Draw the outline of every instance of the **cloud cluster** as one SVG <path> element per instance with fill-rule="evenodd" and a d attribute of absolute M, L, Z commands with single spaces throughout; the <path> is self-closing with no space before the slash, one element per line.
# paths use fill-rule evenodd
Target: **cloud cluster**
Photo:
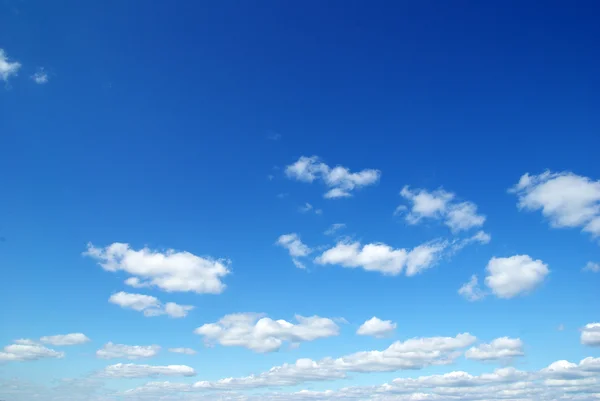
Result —
<path fill-rule="evenodd" d="M 424 189 L 411 190 L 409 186 L 405 186 L 399 194 L 410 203 L 410 208 L 403 204 L 396 209 L 396 214 L 406 211 L 405 219 L 410 224 L 417 224 L 425 219 L 441 220 L 454 232 L 458 232 L 468 230 L 475 227 L 481 227 L 487 218 L 483 215 L 477 213 L 477 207 L 474 203 L 465 201 L 459 202 L 455 202 L 456 194 L 440 189 L 433 191 L 428 191 Z"/>
<path fill-rule="evenodd" d="M 555 173 L 550 171 L 537 175 L 524 174 L 516 185 L 508 191 L 518 196 L 518 205 L 520 209 L 533 211 L 540 210 L 549 221 L 552 227 L 581 227 L 583 231 L 588 232 L 595 237 L 600 236 L 600 181 L 594 181 L 587 177 L 581 176 L 568 172 Z"/>
<path fill-rule="evenodd" d="M 167 315 L 173 318 L 182 318 L 187 316 L 188 312 L 194 309 L 194 306 L 185 305 L 181 305 L 171 302 L 164 304 L 155 297 L 141 294 L 128 293 L 122 291 L 111 295 L 108 302 L 121 306 L 122 308 L 126 308 L 141 312 L 146 316 L 151 317 L 163 315 Z"/>
<path fill-rule="evenodd" d="M 600 347 L 600 323 L 588 323 L 581 331 L 581 343 L 589 346 Z"/>
<path fill-rule="evenodd" d="M 30 340 L 17 340 L 15 343 L 4 347 L 2 351 L 0 351 L 0 362 L 23 361 L 30 361 L 48 358 L 63 358 L 65 353 L 59 352 L 49 348 L 44 347 L 43 345 L 37 344 Z"/>
<path fill-rule="evenodd" d="M 382 338 L 387 336 L 393 333 L 397 326 L 398 325 L 390 320 L 382 320 L 374 316 L 370 319 L 366 321 L 361 325 L 357 331 L 358 335 L 368 336 L 372 336 L 376 338 Z"/>
<path fill-rule="evenodd" d="M 540 260 L 534 260 L 528 255 L 516 255 L 509 257 L 494 257 L 490 259 L 486 268 L 485 284 L 492 293 L 499 298 L 509 299 L 521 295 L 529 293 L 541 284 L 550 272 L 548 266 Z M 470 280 L 459 289 L 458 293 L 468 300 L 473 301 L 482 299 L 489 294 L 479 288 L 477 275 L 473 275 Z"/>
<path fill-rule="evenodd" d="M 303 156 L 294 163 L 286 167 L 285 172 L 288 178 L 294 179 L 299 181 L 311 183 L 317 180 L 321 180 L 329 189 L 323 197 L 331 199 L 336 198 L 351 197 L 354 190 L 377 183 L 380 179 L 381 171 L 373 169 L 367 169 L 357 172 L 352 172 L 347 168 L 342 166 L 330 167 L 324 163 L 316 156 L 309 157 Z"/>
<path fill-rule="evenodd" d="M 517 338 L 516 339 L 505 337 L 495 339 L 489 343 L 480 344 L 471 348 L 466 351 L 465 356 L 466 358 L 480 361 L 505 360 L 524 355 L 523 342 Z"/>
<path fill-rule="evenodd" d="M 104 248 L 97 248 L 90 243 L 84 255 L 91 257 L 97 260 L 102 268 L 111 272 L 123 271 L 133 276 L 124 283 L 137 288 L 151 286 L 155 286 L 166 291 L 179 292 L 188 292 L 218 294 L 224 291 L 225 285 L 221 280 L 231 272 L 227 266 L 228 262 L 224 260 L 217 260 L 210 258 L 200 257 L 188 252 L 180 252 L 170 249 L 163 253 L 145 248 L 135 251 L 127 243 L 114 243 Z"/>
<path fill-rule="evenodd" d="M 402 248 L 395 249 L 384 243 L 371 243 L 364 245 L 357 242 L 340 241 L 333 247 L 325 251 L 315 259 L 315 263 L 323 265 L 338 265 L 347 268 L 361 268 L 367 271 L 375 271 L 387 275 L 398 275 L 406 269 L 406 276 L 412 276 L 431 267 L 438 261 L 442 253 L 450 244 L 446 241 L 438 241 L 421 245 L 409 250 Z"/>
<path fill-rule="evenodd" d="M 237 346 L 247 348 L 256 352 L 265 353 L 276 351 L 280 349 L 285 341 L 294 344 L 339 335 L 339 326 L 331 319 L 315 316 L 309 317 L 295 316 L 297 323 L 292 323 L 285 320 L 274 320 L 257 313 L 239 313 L 225 316 L 215 323 L 209 323 L 197 328 L 194 332 L 204 338 L 205 343 L 210 344 L 218 343 L 223 346 Z"/>
<path fill-rule="evenodd" d="M 135 360 L 145 358 L 149 358 L 155 356 L 160 351 L 161 347 L 157 345 L 143 346 L 133 345 L 133 346 L 121 344 L 116 344 L 109 342 L 103 346 L 103 348 L 96 351 L 96 356 L 101 359 L 109 359 L 122 358 L 131 360 Z"/>

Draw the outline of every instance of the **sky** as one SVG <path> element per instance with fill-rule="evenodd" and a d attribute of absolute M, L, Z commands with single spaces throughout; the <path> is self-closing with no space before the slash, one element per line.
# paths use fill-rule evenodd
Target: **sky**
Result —
<path fill-rule="evenodd" d="M 597 2 L 434 1 L 220 1 L 214 2 L 1 0 L 0 5 L 0 263 L 0 400 L 5 401 L 208 401 L 303 401 L 600 400 L 600 101 L 599 6 Z"/>

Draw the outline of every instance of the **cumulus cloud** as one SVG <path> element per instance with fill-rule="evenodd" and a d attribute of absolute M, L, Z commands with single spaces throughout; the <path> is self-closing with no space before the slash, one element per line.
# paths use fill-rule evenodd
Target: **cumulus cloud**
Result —
<path fill-rule="evenodd" d="M 125 364 L 119 363 L 108 366 L 98 373 L 98 376 L 106 378 L 141 378 L 167 376 L 183 376 L 188 377 L 197 375 L 194 369 L 188 366 L 182 365 L 155 366 L 151 365 Z"/>
<path fill-rule="evenodd" d="M 393 333 L 397 326 L 398 325 L 390 320 L 382 320 L 374 316 L 370 319 L 366 321 L 361 325 L 357 331 L 358 335 L 368 336 L 372 336 L 378 338 L 382 338 L 387 336 Z"/>
<path fill-rule="evenodd" d="M 64 358 L 64 353 L 47 348 L 30 340 L 19 340 L 12 344 L 4 347 L 2 351 L 0 351 L 0 362 L 21 361 L 30 361 L 48 358 Z"/>
<path fill-rule="evenodd" d="M 423 189 L 419 189 L 411 190 L 409 186 L 405 186 L 399 194 L 410 203 L 410 208 L 403 204 L 397 208 L 395 214 L 406 211 L 405 219 L 410 224 L 419 224 L 423 219 L 441 220 L 454 232 L 458 232 L 468 230 L 475 227 L 481 227 L 484 223 L 486 219 L 485 215 L 478 214 L 477 207 L 474 203 L 465 201 L 461 202 L 455 202 L 456 194 L 441 189 L 430 191 Z"/>
<path fill-rule="evenodd" d="M 307 256 L 314 251 L 302 242 L 299 235 L 295 233 L 281 235 L 277 240 L 276 245 L 280 246 L 286 249 L 289 253 L 295 266 L 304 270 L 305 266 L 300 259 Z"/>
<path fill-rule="evenodd" d="M 600 323 L 588 323 L 581 331 L 581 344 L 589 346 L 600 347 Z"/>
<path fill-rule="evenodd" d="M 377 183 L 380 179 L 381 171 L 373 169 L 367 169 L 357 172 L 352 172 L 347 168 L 342 166 L 330 167 L 324 163 L 316 156 L 309 157 L 303 156 L 294 163 L 286 167 L 285 172 L 288 178 L 304 182 L 312 183 L 316 180 L 321 180 L 329 189 L 323 197 L 332 199 L 336 198 L 351 197 L 354 190 Z"/>
<path fill-rule="evenodd" d="M 40 67 L 37 72 L 32 75 L 31 78 L 35 83 L 40 84 L 44 84 L 48 82 L 49 78 L 47 73 L 44 68 Z"/>
<path fill-rule="evenodd" d="M 136 311 L 141 312 L 146 316 L 151 317 L 163 315 L 167 315 L 173 318 L 182 318 L 187 316 L 188 312 L 194 309 L 194 306 L 185 305 L 181 305 L 171 302 L 163 304 L 156 297 L 140 294 L 129 293 L 121 291 L 112 295 L 109 299 L 109 302 L 120 306 L 123 308 L 132 309 Z"/>
<path fill-rule="evenodd" d="M 412 276 L 433 266 L 440 258 L 442 251 L 447 248 L 448 243 L 444 241 L 433 242 L 421 245 L 409 250 L 403 248 L 395 249 L 388 245 L 381 243 L 370 243 L 363 246 L 358 242 L 340 241 L 333 247 L 325 251 L 315 259 L 315 263 L 323 265 L 338 265 L 347 268 L 361 268 L 368 271 L 375 271 L 387 275 L 398 275 L 405 270 L 407 276 Z"/>
<path fill-rule="evenodd" d="M 596 273 L 599 273 L 600 271 L 600 264 L 598 263 L 590 262 L 589 261 L 583 269 L 585 271 Z"/>
<path fill-rule="evenodd" d="M 492 342 L 478 345 L 471 348 L 464 354 L 466 358 L 475 360 L 484 361 L 508 359 L 525 355 L 524 354 L 522 340 L 505 337 L 501 337 L 493 340 Z"/>
<path fill-rule="evenodd" d="M 104 345 L 102 349 L 96 351 L 96 356 L 101 359 L 108 359 L 123 358 L 133 360 L 153 357 L 160 351 L 161 347 L 157 345 L 144 346 L 132 345 L 134 346 L 120 344 L 116 344 L 109 342 Z"/>
<path fill-rule="evenodd" d="M 189 348 L 169 348 L 168 351 L 174 353 L 189 355 L 195 355 L 196 353 L 197 352 L 193 349 Z"/>
<path fill-rule="evenodd" d="M 493 257 L 488 263 L 486 268 L 487 274 L 485 281 L 486 285 L 497 297 L 504 298 L 512 298 L 518 295 L 529 293 L 543 282 L 545 278 L 550 272 L 547 265 L 540 260 L 533 260 L 529 255 L 516 255 L 511 257 L 501 258 Z"/>
<path fill-rule="evenodd" d="M 125 243 L 114 243 L 104 248 L 98 248 L 89 243 L 87 251 L 83 254 L 97 260 L 100 265 L 104 270 L 112 272 L 123 271 L 133 276 L 131 280 L 125 282 L 136 287 L 155 286 L 163 290 L 171 292 L 189 292 L 218 294 L 224 291 L 225 285 L 221 280 L 230 273 L 228 266 L 229 262 L 225 260 L 217 260 L 205 257 L 200 257 L 188 252 L 180 252 L 170 249 L 163 253 L 145 248 L 137 251 L 132 249 Z"/>
<path fill-rule="evenodd" d="M 21 63 L 14 61 L 11 62 L 3 49 L 0 49 L 0 79 L 7 82 L 9 78 L 17 75 L 20 68 L 21 68 Z"/>
<path fill-rule="evenodd" d="M 470 301 L 475 301 L 483 299 L 486 295 L 479 286 L 478 281 L 477 275 L 472 275 L 469 281 L 459 288 L 458 293 L 466 299 Z"/>
<path fill-rule="evenodd" d="M 40 340 L 42 343 L 49 344 L 56 346 L 66 346 L 83 344 L 89 342 L 90 340 L 87 336 L 82 333 L 73 333 L 69 334 L 48 336 L 41 337 Z"/>
<path fill-rule="evenodd" d="M 295 315 L 296 324 L 283 320 L 274 320 L 257 313 L 239 313 L 225 316 L 215 323 L 206 324 L 196 329 L 195 333 L 204 337 L 205 343 L 210 344 L 218 343 L 223 346 L 237 346 L 247 348 L 256 352 L 265 353 L 276 351 L 280 349 L 284 342 L 299 343 L 339 335 L 339 326 L 331 319 L 317 316 L 307 317 Z"/>
<path fill-rule="evenodd" d="M 580 227 L 583 231 L 591 233 L 595 237 L 600 236 L 600 181 L 595 181 L 590 178 L 574 174 L 570 172 L 562 172 L 558 173 L 547 171 L 538 175 L 524 174 L 516 185 L 508 190 L 518 196 L 518 207 L 523 210 L 535 211 L 540 210 L 547 219 L 552 227 Z"/>

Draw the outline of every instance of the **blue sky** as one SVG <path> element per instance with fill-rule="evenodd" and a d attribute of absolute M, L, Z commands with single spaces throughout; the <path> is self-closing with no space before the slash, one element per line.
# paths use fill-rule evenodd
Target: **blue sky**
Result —
<path fill-rule="evenodd" d="M 552 400 L 597 400 L 600 395 L 600 163 L 600 106 L 598 5 L 590 0 L 576 3 L 469 2 L 457 5 L 422 2 L 172 2 L 146 1 L 58 2 L 4 0 L 0 5 L 0 260 L 2 269 L 0 351 L 0 398 L 7 401 L 44 400 L 336 400 Z"/>

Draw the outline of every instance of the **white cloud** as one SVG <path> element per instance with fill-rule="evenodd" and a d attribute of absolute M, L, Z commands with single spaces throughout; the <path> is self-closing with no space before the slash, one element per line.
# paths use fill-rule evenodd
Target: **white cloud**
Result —
<path fill-rule="evenodd" d="M 329 189 L 324 196 L 326 198 L 339 198 L 352 196 L 352 191 L 367 186 L 375 184 L 379 181 L 381 173 L 379 170 L 371 169 L 367 169 L 354 173 L 350 172 L 346 167 L 338 166 L 332 168 L 322 162 L 317 156 L 308 157 L 302 156 L 293 164 L 286 167 L 285 172 L 288 177 L 295 180 L 312 183 L 316 180 L 322 180 Z"/>
<path fill-rule="evenodd" d="M 197 375 L 194 369 L 188 366 L 182 365 L 177 365 L 157 366 L 149 365 L 125 364 L 120 363 L 108 366 L 98 373 L 98 376 L 106 378 L 140 378 L 166 376 L 183 376 L 188 377 Z"/>
<path fill-rule="evenodd" d="M 299 343 L 339 335 L 339 326 L 331 319 L 316 316 L 306 317 L 296 315 L 295 318 L 298 323 L 294 324 L 283 320 L 274 320 L 257 313 L 228 314 L 215 323 L 206 324 L 196 329 L 195 333 L 204 337 L 204 342 L 210 345 L 216 343 L 226 346 L 238 346 L 247 348 L 256 352 L 266 353 L 279 350 L 285 341 L 292 343 Z"/>
<path fill-rule="evenodd" d="M 37 72 L 31 76 L 31 78 L 35 83 L 39 84 L 43 84 L 47 83 L 49 78 L 47 72 L 43 69 L 45 68 L 39 68 Z"/>
<path fill-rule="evenodd" d="M 475 227 L 481 227 L 487 218 L 477 212 L 477 206 L 471 202 L 454 202 L 456 194 L 440 189 L 431 192 L 424 189 L 411 190 L 409 186 L 405 186 L 399 194 L 412 204 L 409 210 L 405 205 L 400 205 L 396 210 L 395 214 L 408 210 L 405 219 L 410 224 L 417 224 L 425 219 L 443 220 L 446 225 L 454 232 L 458 232 L 468 230 Z"/>
<path fill-rule="evenodd" d="M 194 306 L 185 305 L 181 305 L 171 302 L 169 302 L 163 305 L 156 297 L 140 294 L 128 293 L 122 291 L 111 295 L 108 302 L 121 306 L 122 308 L 126 308 L 141 312 L 148 317 L 160 316 L 165 314 L 173 318 L 182 318 L 187 316 L 188 312 L 194 309 Z"/>
<path fill-rule="evenodd" d="M 171 291 L 219 294 L 225 289 L 225 285 L 221 280 L 231 272 L 227 266 L 229 262 L 225 260 L 217 260 L 210 258 L 200 257 L 188 252 L 180 252 L 170 249 L 163 253 L 145 248 L 138 251 L 131 249 L 127 243 L 114 243 L 104 248 L 96 248 L 90 243 L 87 250 L 84 254 L 97 260 L 103 269 L 112 272 L 123 271 L 133 276 L 133 280 L 125 283 L 134 283 L 136 287 L 147 286 L 154 286 L 167 291 Z"/>
<path fill-rule="evenodd" d="M 406 267 L 406 275 L 411 276 L 431 267 L 438 261 L 443 250 L 448 246 L 448 242 L 432 242 L 418 246 L 409 251 L 405 249 L 395 249 L 388 245 L 381 243 L 371 243 L 363 246 L 358 242 L 352 242 L 340 241 L 332 248 L 325 251 L 315 259 L 315 263 L 324 265 L 329 264 L 338 265 L 348 268 L 362 268 L 368 271 L 376 271 L 388 275 L 399 275 Z"/>
<path fill-rule="evenodd" d="M 472 275 L 469 281 L 462 286 L 458 291 L 459 294 L 465 298 L 470 301 L 475 301 L 483 299 L 486 295 L 480 288 L 478 284 L 478 279 L 476 275 Z"/>
<path fill-rule="evenodd" d="M 299 211 L 302 213 L 306 213 L 312 211 L 316 214 L 319 215 L 323 214 L 321 209 L 314 209 L 313 205 L 307 202 L 307 203 L 299 208 Z"/>
<path fill-rule="evenodd" d="M 30 361 L 47 358 L 64 358 L 64 353 L 47 348 L 30 340 L 19 340 L 12 344 L 4 347 L 2 351 L 0 351 L 0 362 L 19 361 Z"/>
<path fill-rule="evenodd" d="M 346 226 L 346 224 L 340 223 L 334 223 L 336 224 L 332 224 L 324 233 L 326 235 L 333 235 L 339 231 L 340 230 L 344 229 Z"/>
<path fill-rule="evenodd" d="M 482 361 L 508 359 L 525 355 L 524 354 L 522 340 L 505 337 L 501 337 L 493 340 L 491 343 L 480 344 L 469 349 L 465 354 L 465 358 Z"/>
<path fill-rule="evenodd" d="M 154 357 L 160 351 L 161 347 L 157 345 L 144 346 L 116 344 L 109 342 L 103 346 L 105 347 L 95 352 L 97 357 L 103 359 L 125 358 L 132 360 Z"/>
<path fill-rule="evenodd" d="M 538 175 L 524 174 L 516 185 L 508 191 L 517 194 L 519 208 L 532 211 L 541 210 L 542 214 L 548 219 L 552 227 L 581 227 L 583 231 L 589 232 L 595 237 L 600 235 L 600 181 L 594 181 L 587 177 L 581 176 L 568 172 L 555 173 L 548 171 Z"/>
<path fill-rule="evenodd" d="M 581 336 L 581 343 L 584 345 L 592 346 L 596 347 L 600 347 L 600 323 L 589 323 L 582 329 Z"/>
<path fill-rule="evenodd" d="M 599 273 L 600 271 L 600 264 L 598 263 L 596 263 L 589 261 L 583 269 L 585 271 L 593 272 L 595 273 Z"/>
<path fill-rule="evenodd" d="M 390 320 L 382 320 L 374 316 L 370 319 L 366 321 L 361 325 L 357 331 L 357 335 L 372 336 L 378 338 L 382 338 L 387 336 L 391 334 L 396 329 L 397 325 Z"/>
<path fill-rule="evenodd" d="M 189 355 L 195 355 L 196 353 L 197 352 L 193 349 L 189 348 L 169 348 L 168 351 L 174 353 Z"/>
<path fill-rule="evenodd" d="M 70 334 L 61 335 L 45 336 L 40 338 L 40 342 L 50 344 L 56 346 L 66 346 L 83 344 L 89 342 L 90 340 L 87 336 L 82 333 L 72 333 Z"/>
<path fill-rule="evenodd" d="M 541 284 L 549 272 L 548 266 L 540 260 L 533 260 L 529 255 L 516 255 L 511 257 L 501 258 L 493 257 L 488 263 L 486 268 L 488 276 L 485 279 L 486 286 L 490 288 L 495 295 L 501 298 L 512 298 L 518 295 L 527 293 L 531 291 Z"/>
<path fill-rule="evenodd" d="M 294 233 L 289 234 L 281 235 L 277 240 L 276 244 L 288 250 L 289 253 L 295 266 L 304 270 L 305 266 L 298 258 L 306 257 L 314 251 L 302 242 L 298 234 Z"/>
<path fill-rule="evenodd" d="M 3 49 L 0 49 L 0 79 L 7 82 L 10 77 L 16 76 L 18 72 L 21 67 L 20 63 L 15 61 L 13 62 L 9 61 L 8 57 Z"/>

